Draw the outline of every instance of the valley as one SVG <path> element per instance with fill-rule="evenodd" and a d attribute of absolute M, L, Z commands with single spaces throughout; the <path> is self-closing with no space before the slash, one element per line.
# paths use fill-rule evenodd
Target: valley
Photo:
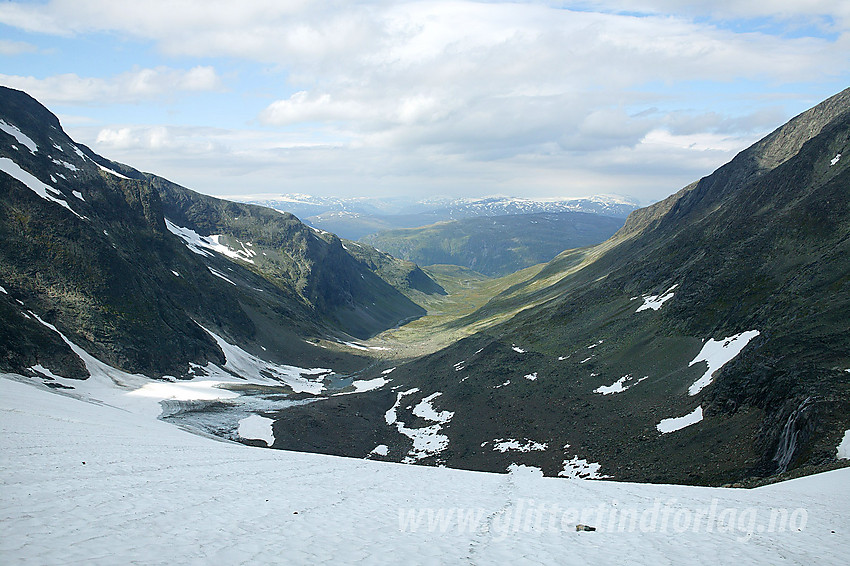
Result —
<path fill-rule="evenodd" d="M 7 0 L 0 7 L 0 566 L 530 565 L 837 566 L 848 563 L 850 524 L 850 1 L 747 2 L 432 0 L 381 1 Z"/>
<path fill-rule="evenodd" d="M 847 155 L 850 136 L 850 91 L 845 91 L 793 119 L 719 169 L 656 204 L 631 212 L 626 219 L 572 210 L 540 211 L 532 200 L 495 198 L 439 205 L 444 214 L 462 217 L 436 226 L 383 234 L 355 241 L 309 225 L 288 212 L 210 197 L 103 157 L 69 139 L 51 112 L 22 92 L 3 89 L 2 215 L 0 371 L 81 399 L 109 405 L 138 390 L 161 420 L 204 434 L 262 447 L 499 473 L 521 464 L 551 477 L 708 485 L 757 485 L 848 465 L 835 454 L 849 423 L 850 221 Z M 457 255 L 416 255 L 422 266 L 375 248 L 407 240 L 407 249 L 433 250 L 455 239 L 467 247 Z M 499 256 L 488 268 L 462 258 L 484 258 L 456 229 L 506 252 L 515 241 L 514 257 Z M 410 204 L 380 211 L 375 202 L 371 214 L 395 219 Z M 406 212 L 420 219 L 437 210 L 420 203 Z M 620 206 L 615 199 L 585 199 L 584 205 Z M 570 240 L 578 230 L 590 240 Z M 503 215 L 512 206 L 522 214 Z"/>

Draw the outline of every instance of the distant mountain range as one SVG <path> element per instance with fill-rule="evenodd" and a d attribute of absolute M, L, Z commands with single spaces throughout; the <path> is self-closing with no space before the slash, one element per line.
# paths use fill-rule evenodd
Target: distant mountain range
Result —
<path fill-rule="evenodd" d="M 609 238 L 623 225 L 625 219 L 580 212 L 561 212 L 557 213 L 535 213 L 469 217 L 459 220 L 441 222 L 418 228 L 387 230 L 365 237 L 360 240 L 392 255 L 424 266 L 436 264 L 450 264 L 465 267 L 490 276 L 503 276 L 533 265 L 549 261 L 564 250 L 597 244 Z"/>
<path fill-rule="evenodd" d="M 581 198 L 557 199 L 533 199 L 498 196 L 481 198 L 435 198 L 419 200 L 404 197 L 386 198 L 335 198 L 317 197 L 301 194 L 290 194 L 278 196 L 236 196 L 227 198 L 291 213 L 310 225 L 336 234 L 347 239 L 358 240 L 368 235 L 387 230 L 420 227 L 444 221 L 483 217 L 531 214 L 579 212 L 625 219 L 628 214 L 638 208 L 638 203 L 631 199 L 614 195 L 598 195 Z"/>

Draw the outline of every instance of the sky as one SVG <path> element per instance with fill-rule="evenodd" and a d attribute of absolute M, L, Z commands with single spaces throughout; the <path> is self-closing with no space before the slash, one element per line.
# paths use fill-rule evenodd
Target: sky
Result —
<path fill-rule="evenodd" d="M 71 137 L 102 155 L 207 194 L 224 195 L 303 193 L 321 196 L 462 196 L 573 197 L 604 193 L 628 196 L 648 205 L 712 171 L 787 120 L 850 85 L 850 2 L 827 0 L 707 0 L 467 1 L 151 0 L 132 2 L 109 0 L 0 1 L 0 84 L 26 91 L 56 114 Z"/>

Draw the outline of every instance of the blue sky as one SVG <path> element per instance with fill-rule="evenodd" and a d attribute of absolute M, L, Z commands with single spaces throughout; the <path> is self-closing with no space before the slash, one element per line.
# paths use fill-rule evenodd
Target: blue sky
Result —
<path fill-rule="evenodd" d="M 378 195 L 568 197 L 599 193 L 630 195 L 645 204 L 663 198 L 728 161 L 736 153 L 802 111 L 850 85 L 850 3 L 818 0 L 602 0 L 578 2 L 466 2 L 460 1 L 358 2 L 174 0 L 162 1 L 55 0 L 50 2 L 3 2 L 0 6 L 0 84 L 27 91 L 57 114 L 71 136 L 105 156 L 160 175 L 201 192 L 218 195 L 305 193 L 328 196 Z"/>

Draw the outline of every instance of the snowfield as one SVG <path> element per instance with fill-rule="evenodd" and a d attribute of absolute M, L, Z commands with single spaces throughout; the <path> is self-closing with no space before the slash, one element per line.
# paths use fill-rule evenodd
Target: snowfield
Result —
<path fill-rule="evenodd" d="M 662 434 L 666 434 L 680 430 L 688 426 L 701 422 L 703 419 L 703 414 L 702 407 L 698 405 L 692 412 L 680 417 L 673 417 L 664 419 L 656 425 L 657 430 Z"/>
<path fill-rule="evenodd" d="M 707 368 L 702 376 L 689 387 L 689 395 L 694 396 L 712 382 L 714 373 L 738 355 L 752 339 L 760 335 L 758 329 L 740 333 L 718 341 L 710 338 L 705 342 L 699 354 L 690 362 L 689 366 L 702 362 L 706 362 Z"/>
<path fill-rule="evenodd" d="M 3 375 L 0 386 L 0 563 L 10 564 L 320 564 L 455 564 L 616 564 L 844 564 L 849 546 L 850 468 L 752 490 L 708 488 L 545 478 L 519 465 L 512 474 L 494 474 L 387 463 L 256 448 L 194 435 L 140 412 L 75 399 L 18 376 Z M 578 522 L 597 527 L 597 532 L 575 532 Z"/>
<path fill-rule="evenodd" d="M 644 302 L 635 312 L 641 312 L 647 310 L 651 310 L 658 311 L 663 305 L 663 304 L 674 296 L 674 290 L 679 284 L 675 284 L 660 295 L 642 295 Z"/>
<path fill-rule="evenodd" d="M 38 150 L 38 147 L 36 143 L 19 129 L 17 126 L 8 123 L 1 119 L 0 120 L 0 130 L 1 130 L 15 138 L 19 143 L 23 145 L 34 155 Z"/>
<path fill-rule="evenodd" d="M 222 242 L 223 236 L 217 234 L 206 236 L 202 236 L 190 228 L 182 227 L 177 225 L 166 217 L 165 223 L 168 230 L 173 234 L 181 238 L 189 249 L 196 254 L 204 256 L 213 256 L 212 252 L 217 252 L 231 259 L 236 259 L 244 261 L 251 264 L 255 263 L 252 258 L 256 256 L 256 252 L 252 248 L 253 244 L 239 242 L 242 249 L 238 250 L 230 247 Z"/>

